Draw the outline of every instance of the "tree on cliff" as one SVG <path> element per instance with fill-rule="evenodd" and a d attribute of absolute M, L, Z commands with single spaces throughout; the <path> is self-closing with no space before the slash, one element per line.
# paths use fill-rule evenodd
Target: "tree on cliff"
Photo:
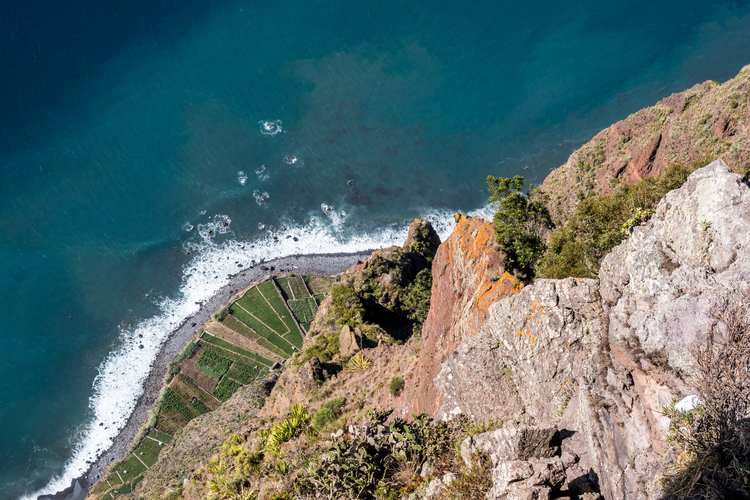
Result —
<path fill-rule="evenodd" d="M 531 271 L 544 253 L 546 248 L 543 239 L 543 232 L 552 228 L 552 224 L 550 214 L 543 201 L 543 195 L 539 188 L 535 189 L 530 184 L 528 194 L 524 195 L 521 191 L 525 180 L 521 175 L 510 178 L 487 176 L 488 188 L 491 194 L 489 201 L 496 203 L 498 208 L 493 219 L 496 241 L 505 253 L 508 266 L 519 272 L 525 277 L 531 275 Z"/>

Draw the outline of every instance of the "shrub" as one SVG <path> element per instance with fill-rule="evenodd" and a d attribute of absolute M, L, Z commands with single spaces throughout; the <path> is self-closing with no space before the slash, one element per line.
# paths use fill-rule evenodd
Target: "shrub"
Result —
<path fill-rule="evenodd" d="M 550 237 L 549 246 L 537 269 L 537 277 L 559 279 L 570 277 L 587 278 L 597 278 L 601 261 L 608 253 L 626 237 L 630 228 L 646 221 L 654 214 L 653 210 L 666 193 L 681 186 L 692 172 L 708 164 L 710 160 L 702 159 L 689 164 L 671 164 L 662 176 L 645 179 L 631 186 L 620 184 L 612 195 L 587 198 L 582 198 L 570 220 L 563 226 L 556 229 Z"/>
<path fill-rule="evenodd" d="M 488 189 L 492 193 L 488 201 L 496 203 L 498 208 L 493 218 L 496 242 L 506 254 L 506 261 L 509 266 L 526 275 L 534 267 L 546 248 L 542 238 L 543 232 L 552 228 L 552 224 L 549 212 L 544 203 L 544 198 L 540 190 L 530 187 L 527 196 L 521 193 L 525 179 L 519 175 L 509 178 L 487 176 Z"/>
<path fill-rule="evenodd" d="M 175 357 L 174 362 L 177 363 L 184 359 L 189 359 L 198 349 L 198 344 L 194 341 L 190 341 L 180 353 Z"/>
<path fill-rule="evenodd" d="M 336 419 L 336 414 L 329 408 L 323 407 L 316 412 L 312 419 L 311 424 L 314 429 L 318 432 L 322 432 L 326 427 Z"/>
<path fill-rule="evenodd" d="M 346 325 L 354 327 L 362 323 L 362 319 L 364 314 L 364 307 L 362 302 L 353 289 L 345 285 L 338 284 L 331 287 L 332 314 L 333 320 L 338 327 L 342 327 Z"/>
<path fill-rule="evenodd" d="M 395 376 L 390 382 L 389 387 L 391 397 L 396 397 L 400 395 L 405 385 L 405 382 L 403 378 L 399 376 Z"/>
<path fill-rule="evenodd" d="M 428 269 L 424 269 L 419 272 L 411 283 L 401 291 L 399 295 L 401 304 L 401 309 L 407 316 L 411 320 L 421 325 L 425 320 L 429 312 L 430 306 L 432 282 L 432 272 Z"/>
<path fill-rule="evenodd" d="M 688 412 L 675 412 L 673 405 L 664 412 L 673 419 L 667 439 L 681 454 L 661 479 L 666 493 L 673 498 L 750 498 L 750 397 L 750 313 L 746 307 L 750 293 L 730 295 L 714 303 L 709 312 L 715 323 L 709 330 L 706 343 L 694 349 L 692 353 L 697 371 L 697 388 L 704 404 Z"/>
<path fill-rule="evenodd" d="M 219 322 L 222 322 L 226 317 L 229 313 L 229 309 L 226 306 L 221 308 L 218 312 L 214 314 L 214 319 Z"/>

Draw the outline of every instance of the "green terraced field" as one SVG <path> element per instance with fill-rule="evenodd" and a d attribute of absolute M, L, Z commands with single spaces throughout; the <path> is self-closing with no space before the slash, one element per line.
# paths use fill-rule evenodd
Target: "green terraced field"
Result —
<path fill-rule="evenodd" d="M 164 432 L 162 432 L 156 429 L 153 429 L 146 435 L 160 442 L 163 442 L 168 444 L 171 443 L 172 436 Z"/>
<path fill-rule="evenodd" d="M 284 334 L 287 330 L 278 314 L 265 299 L 261 293 L 258 287 L 254 287 L 247 292 L 243 297 L 237 300 L 237 304 L 247 311 L 252 311 L 253 315 L 277 333 Z M 274 288 L 273 293 L 278 297 Z M 274 286 L 267 281 L 272 288 Z"/>
<path fill-rule="evenodd" d="M 221 381 L 218 386 L 214 389 L 213 394 L 216 398 L 225 403 L 241 386 L 240 384 L 229 379 L 230 378 L 224 377 Z"/>
<path fill-rule="evenodd" d="M 277 292 L 275 287 L 271 281 L 266 282 L 258 285 L 258 289 L 271 305 L 287 329 L 280 331 L 276 332 L 282 334 L 296 330 L 298 330 L 284 302 Z"/>
<path fill-rule="evenodd" d="M 227 327 L 239 334 L 257 343 L 275 354 L 284 358 L 288 357 L 284 351 L 277 347 L 262 336 L 243 323 L 234 316 L 228 315 L 222 323 Z"/>
<path fill-rule="evenodd" d="M 191 398 L 196 397 L 209 407 L 213 406 L 217 406 L 216 401 L 212 399 L 208 393 L 202 389 L 191 379 L 182 373 L 174 375 L 178 382 L 182 383 L 189 392 L 185 395 Z"/>
<path fill-rule="evenodd" d="M 289 278 L 278 278 L 276 281 L 281 289 L 285 300 L 293 300 L 294 298 L 289 282 Z"/>
<path fill-rule="evenodd" d="M 271 361 L 266 359 L 255 353 L 248 351 L 215 336 L 206 333 L 201 339 L 202 342 L 206 342 L 215 346 L 228 350 L 252 360 L 253 360 L 270 367 L 274 363 Z"/>
<path fill-rule="evenodd" d="M 236 317 L 239 320 L 249 326 L 259 334 L 262 336 L 267 338 L 269 334 L 276 333 L 276 332 L 254 317 L 241 308 L 236 305 L 232 305 L 230 308 L 231 315 Z M 281 333 L 285 333 L 287 331 L 276 317 Z"/>
<path fill-rule="evenodd" d="M 283 357 L 288 357 L 292 355 L 294 351 L 289 343 L 285 341 L 277 334 L 266 327 L 254 318 L 242 310 L 232 308 L 232 314 L 239 320 L 252 328 L 266 339 L 284 352 Z"/>
<path fill-rule="evenodd" d="M 306 298 L 308 299 L 301 300 L 289 301 L 288 304 L 290 308 L 297 318 L 300 323 L 305 324 L 309 324 L 313 320 L 318 308 L 316 301 L 312 298 Z"/>
<path fill-rule="evenodd" d="M 205 349 L 200 355 L 197 361 L 197 367 L 207 375 L 216 379 L 220 379 L 225 374 L 232 362 L 212 349 Z"/>
<path fill-rule="evenodd" d="M 117 471 L 123 479 L 124 483 L 128 483 L 134 480 L 138 476 L 144 472 L 148 469 L 134 456 L 124 462 L 117 470 Z"/>
<path fill-rule="evenodd" d="M 161 445 L 156 441 L 149 438 L 145 438 L 139 448 L 133 453 L 149 467 L 151 467 L 157 461 L 159 453 L 163 449 L 165 445 Z"/>
<path fill-rule="evenodd" d="M 248 384 L 256 379 L 263 373 L 267 373 L 267 371 L 263 365 L 254 365 L 238 362 L 234 362 L 226 376 L 235 380 L 243 384 Z"/>
<path fill-rule="evenodd" d="M 287 334 L 284 338 L 301 350 L 303 342 L 303 337 L 300 331 L 296 329 Z"/>
<path fill-rule="evenodd" d="M 303 279 L 300 277 L 293 277 L 289 279 L 289 285 L 294 295 L 294 299 L 300 300 L 311 296 L 305 284 Z"/>

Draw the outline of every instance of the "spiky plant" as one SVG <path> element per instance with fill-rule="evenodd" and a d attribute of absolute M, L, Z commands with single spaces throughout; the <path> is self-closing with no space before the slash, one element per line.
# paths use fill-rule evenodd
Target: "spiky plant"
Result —
<path fill-rule="evenodd" d="M 362 371 L 372 366 L 372 361 L 371 361 L 361 353 L 359 353 L 351 358 L 348 363 L 348 367 L 356 371 Z"/>

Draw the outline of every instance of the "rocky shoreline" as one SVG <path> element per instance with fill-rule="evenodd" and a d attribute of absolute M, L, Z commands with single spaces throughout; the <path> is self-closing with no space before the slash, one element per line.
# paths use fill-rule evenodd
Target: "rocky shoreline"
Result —
<path fill-rule="evenodd" d="M 232 296 L 252 283 L 287 272 L 294 272 L 298 274 L 332 275 L 341 273 L 352 266 L 359 260 L 363 260 L 369 257 L 372 250 L 346 254 L 327 254 L 295 255 L 272 260 L 246 269 L 233 276 L 227 284 L 207 301 L 201 304 L 199 311 L 184 320 L 169 336 L 158 353 L 144 386 L 144 390 L 125 426 L 119 433 L 110 448 L 104 452 L 85 474 L 73 480 L 68 488 L 53 495 L 41 495 L 36 500 L 81 500 L 85 497 L 89 487 L 101 478 L 109 464 L 122 458 L 127 454 L 128 447 L 148 417 L 148 413 L 160 393 L 169 364 L 195 334 L 196 330 L 210 319 L 211 315 L 227 303 Z"/>

